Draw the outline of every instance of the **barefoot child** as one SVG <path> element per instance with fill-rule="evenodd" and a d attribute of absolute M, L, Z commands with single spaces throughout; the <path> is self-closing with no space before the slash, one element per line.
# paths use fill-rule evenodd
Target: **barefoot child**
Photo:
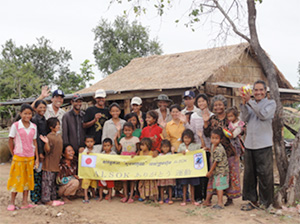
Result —
<path fill-rule="evenodd" d="M 13 156 L 11 166 L 7 187 L 8 191 L 11 192 L 11 200 L 6 210 L 13 211 L 17 208 L 15 204 L 15 199 L 18 192 L 23 193 L 22 205 L 21 209 L 34 207 L 36 206 L 28 203 L 28 196 L 29 190 L 34 190 L 34 177 L 33 173 L 34 163 L 34 156 L 36 156 L 35 167 L 39 167 L 39 160 L 37 148 L 36 137 L 37 132 L 36 125 L 30 122 L 31 118 L 32 118 L 33 110 L 30 105 L 24 103 L 21 107 L 20 114 L 21 120 L 14 123 L 11 127 L 9 135 L 9 148 L 12 155 Z"/>
<path fill-rule="evenodd" d="M 168 193 L 168 198 L 166 201 L 166 203 L 171 204 L 173 204 L 172 197 L 172 186 L 175 186 L 176 184 L 176 183 L 175 179 L 159 179 L 157 184 L 159 188 L 160 191 L 160 195 L 161 199 L 160 198 L 159 204 L 163 204 L 164 202 L 164 191 L 167 187 Z M 160 156 L 165 155 L 170 155 L 172 154 L 171 149 L 171 144 L 169 140 L 162 140 L 160 149 L 161 149 L 162 152 L 158 155 Z"/>
<path fill-rule="evenodd" d="M 158 189 L 157 184 L 157 180 L 139 180 L 138 188 L 140 193 L 140 196 L 139 201 L 150 200 L 150 197 L 153 197 L 155 203 L 157 203 Z M 152 145 L 152 140 L 149 138 L 142 138 L 140 142 L 140 156 L 153 156 L 153 151 L 151 151 Z"/>
<path fill-rule="evenodd" d="M 194 143 L 194 133 L 189 129 L 187 129 L 183 131 L 181 141 L 183 142 L 179 145 L 178 152 L 178 153 L 182 153 L 184 155 L 189 151 L 193 151 L 201 149 L 201 145 Z M 181 186 L 182 184 L 183 186 L 183 202 L 179 205 L 184 206 L 186 205 L 186 195 L 188 187 L 188 185 L 190 185 L 190 189 L 191 201 L 192 204 L 197 206 L 200 204 L 195 201 L 194 192 L 194 186 L 201 184 L 200 183 L 200 179 L 197 177 L 193 178 L 186 178 L 180 179 Z"/>
<path fill-rule="evenodd" d="M 82 182 L 82 189 L 84 189 L 84 198 L 83 203 L 89 203 L 88 192 L 88 191 L 91 186 L 92 198 L 95 198 L 95 189 L 97 189 L 97 180 L 85 179 L 83 179 Z M 95 145 L 94 147 L 95 141 L 93 136 L 86 136 L 85 139 L 85 143 L 86 147 L 83 151 L 82 153 L 87 153 L 85 154 L 94 153 L 100 153 L 100 148 L 96 148 Z"/>
<path fill-rule="evenodd" d="M 106 201 L 107 199 L 110 203 L 112 199 L 112 190 L 114 187 L 114 181 L 108 181 L 110 180 L 103 181 L 105 180 L 100 180 L 99 183 L 99 188 L 100 186 L 99 193 L 99 197 L 98 201 L 102 201 L 103 199 L 103 190 L 105 187 L 108 191 L 108 195 L 105 197 Z M 113 146 L 112 141 L 110 138 L 107 138 L 102 141 L 102 154 L 116 155 L 116 154 L 112 149 Z"/>
<path fill-rule="evenodd" d="M 136 155 L 136 153 L 139 141 L 139 138 L 132 135 L 134 130 L 134 125 L 130 122 L 126 122 L 123 126 L 123 132 L 126 136 L 120 140 L 119 144 L 118 145 L 117 138 L 119 136 L 116 136 L 115 141 L 115 145 L 117 149 L 118 153 L 119 152 L 121 151 L 121 155 L 132 156 Z M 134 202 L 133 197 L 134 190 L 134 186 L 135 182 L 133 181 L 128 181 L 130 185 L 130 194 L 128 199 L 128 185 L 127 181 L 123 181 L 123 184 L 124 196 L 121 200 L 121 202 L 126 203 L 124 202 L 132 203 Z"/>
<path fill-rule="evenodd" d="M 212 165 L 210 170 L 206 175 L 209 179 L 212 175 L 213 181 L 213 189 L 216 189 L 217 193 L 218 201 L 218 203 L 212 207 L 215 209 L 223 209 L 223 191 L 229 187 L 229 169 L 227 157 L 225 150 L 220 142 L 222 137 L 223 133 L 222 129 L 214 129 L 211 133 L 211 141 Z M 206 199 L 205 204 L 209 203 L 211 199 L 209 195 L 208 194 Z"/>
<path fill-rule="evenodd" d="M 47 126 L 51 131 L 47 136 L 40 135 L 40 139 L 46 144 L 44 146 L 45 156 L 42 168 L 43 171 L 42 176 L 42 195 L 41 202 L 47 205 L 58 206 L 65 203 L 56 200 L 57 196 L 56 189 L 57 188 L 56 183 L 56 177 L 59 170 L 59 164 L 62 153 L 63 145 L 63 141 L 61 135 L 59 134 L 60 130 L 60 123 L 58 119 L 54 117 L 52 117 L 47 120 Z"/>

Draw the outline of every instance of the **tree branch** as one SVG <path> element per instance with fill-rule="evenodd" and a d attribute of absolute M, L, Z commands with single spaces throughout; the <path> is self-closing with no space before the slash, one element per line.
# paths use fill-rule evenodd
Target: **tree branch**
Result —
<path fill-rule="evenodd" d="M 242 33 L 238 30 L 235 24 L 228 15 L 223 8 L 219 5 L 218 0 L 213 0 L 214 4 L 215 2 L 215 7 L 220 11 L 225 18 L 230 24 L 232 27 L 234 32 L 238 35 L 244 39 L 248 42 L 250 43 L 250 41 L 249 37 L 248 37 Z"/>

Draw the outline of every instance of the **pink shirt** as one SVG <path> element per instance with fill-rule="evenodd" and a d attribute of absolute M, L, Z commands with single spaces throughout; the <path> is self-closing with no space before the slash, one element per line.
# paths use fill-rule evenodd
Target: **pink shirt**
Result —
<path fill-rule="evenodd" d="M 34 156 L 35 148 L 33 141 L 37 136 L 37 130 L 36 125 L 30 122 L 30 126 L 27 128 L 24 127 L 23 123 L 20 119 L 12 125 L 10 130 L 9 137 L 14 138 L 14 154 L 21 157 L 32 157 Z"/>

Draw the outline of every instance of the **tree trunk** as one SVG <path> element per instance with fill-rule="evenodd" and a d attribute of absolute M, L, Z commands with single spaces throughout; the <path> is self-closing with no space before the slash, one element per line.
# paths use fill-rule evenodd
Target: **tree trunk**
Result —
<path fill-rule="evenodd" d="M 277 166 L 279 172 L 280 180 L 280 186 L 284 185 L 286 179 L 286 175 L 288 167 L 287 157 L 285 151 L 284 143 L 282 134 L 283 124 L 283 117 L 282 119 L 283 112 L 283 108 L 281 103 L 277 80 L 277 73 L 274 65 L 266 53 L 262 48 L 259 43 L 258 36 L 256 30 L 256 26 L 255 22 L 256 18 L 256 11 L 255 4 L 254 0 L 247 0 L 248 8 L 248 19 L 250 34 L 250 45 L 254 53 L 257 57 L 258 62 L 260 63 L 267 78 L 270 90 L 270 97 L 276 101 L 276 109 L 273 121 L 273 140 L 276 160 Z"/>
<path fill-rule="evenodd" d="M 285 182 L 280 191 L 276 194 L 275 199 L 275 206 L 277 207 L 281 207 L 282 203 L 287 203 L 287 205 L 295 205 L 295 202 L 300 200 L 300 148 L 300 129 L 294 141 L 288 169 Z"/>

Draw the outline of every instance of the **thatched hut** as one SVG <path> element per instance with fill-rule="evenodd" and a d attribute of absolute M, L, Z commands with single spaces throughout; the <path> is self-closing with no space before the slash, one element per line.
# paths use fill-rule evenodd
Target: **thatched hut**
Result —
<path fill-rule="evenodd" d="M 208 96 L 213 96 L 217 94 L 224 94 L 229 100 L 229 104 L 234 105 L 238 103 L 237 91 L 240 86 L 250 83 L 250 84 L 259 79 L 266 80 L 261 67 L 251 52 L 249 44 L 245 43 L 242 44 L 188 52 L 165 55 L 158 56 L 158 55 L 134 59 L 125 67 L 115 72 L 93 85 L 78 92 L 81 93 L 92 93 L 101 88 L 114 93 L 107 96 L 107 101 L 124 101 L 124 108 L 126 112 L 129 108 L 129 100 L 135 96 L 140 96 L 146 103 L 146 109 L 154 108 L 156 106 L 151 103 L 153 99 L 162 93 L 166 94 L 176 102 L 181 102 L 181 97 L 185 90 L 193 89 L 197 92 L 205 92 Z M 296 99 L 291 85 L 285 78 L 277 68 L 277 80 L 282 93 L 280 97 L 284 100 L 291 100 Z M 298 95 L 300 91 L 296 91 Z"/>

